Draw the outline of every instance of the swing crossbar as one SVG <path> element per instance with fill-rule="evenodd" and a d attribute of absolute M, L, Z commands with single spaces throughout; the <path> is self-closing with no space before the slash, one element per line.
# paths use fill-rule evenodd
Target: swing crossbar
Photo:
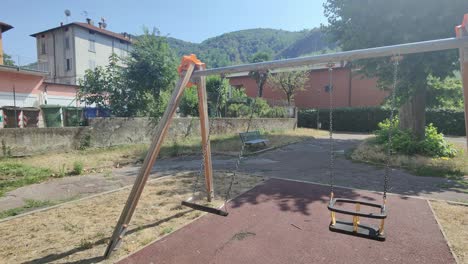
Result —
<path fill-rule="evenodd" d="M 181 205 L 186 206 L 195 210 L 201 211 L 225 217 L 229 215 L 229 213 L 225 211 L 219 209 L 201 205 L 194 203 L 192 203 L 187 201 L 183 201 L 182 200 Z"/>
<path fill-rule="evenodd" d="M 349 215 L 374 219 L 385 219 L 387 216 L 386 211 L 384 206 L 379 204 L 362 201 L 356 200 L 347 199 L 339 198 L 336 198 L 332 199 L 328 206 L 328 210 L 334 212 Z M 341 203 L 358 204 L 371 207 L 378 208 L 380 209 L 380 213 L 367 213 L 359 212 L 351 210 L 347 210 L 339 208 L 336 207 L 336 203 Z"/>

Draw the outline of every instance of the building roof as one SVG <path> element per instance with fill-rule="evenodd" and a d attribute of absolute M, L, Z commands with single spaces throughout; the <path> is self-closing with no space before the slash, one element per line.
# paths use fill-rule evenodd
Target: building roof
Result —
<path fill-rule="evenodd" d="M 14 27 L 10 25 L 2 22 L 0 20 L 0 30 L 1 32 L 5 32 L 13 28 Z"/>
<path fill-rule="evenodd" d="M 32 34 L 29 36 L 35 37 L 40 34 L 41 34 L 55 30 L 63 27 L 72 26 L 74 25 L 77 26 L 91 30 L 95 31 L 102 34 L 130 43 L 132 43 L 131 39 L 121 34 L 110 31 L 87 23 L 79 22 L 73 22 L 68 24 L 62 25 L 58 27 L 52 28 L 47 30 Z"/>
<path fill-rule="evenodd" d="M 30 69 L 14 66 L 0 65 L 0 72 L 4 72 L 17 73 L 26 75 L 45 76 L 47 75 L 47 72 L 38 71 Z"/>

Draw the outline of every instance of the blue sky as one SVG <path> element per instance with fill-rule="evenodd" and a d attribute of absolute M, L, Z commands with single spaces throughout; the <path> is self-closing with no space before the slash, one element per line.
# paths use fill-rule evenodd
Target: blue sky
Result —
<path fill-rule="evenodd" d="M 323 0 L 239 0 L 233 1 L 217 0 L 201 0 L 197 1 L 183 0 L 173 1 L 151 0 L 78 0 L 74 1 L 58 0 L 44 0 L 40 1 L 26 0 L 2 0 L 0 15 L 0 20 L 15 27 L 4 34 L 4 51 L 15 56 L 20 55 L 23 61 L 33 62 L 36 58 L 35 39 L 28 35 L 50 28 L 59 26 L 60 22 L 65 22 L 64 9 L 70 9 L 71 15 L 68 22 L 85 20 L 84 10 L 96 22 L 103 16 L 107 21 L 109 30 L 117 32 L 126 32 L 134 34 L 141 34 L 143 26 L 159 28 L 162 33 L 191 42 L 200 42 L 208 38 L 232 31 L 253 28 L 271 28 L 295 31 L 307 28 L 312 28 L 326 22 L 323 12 Z"/>

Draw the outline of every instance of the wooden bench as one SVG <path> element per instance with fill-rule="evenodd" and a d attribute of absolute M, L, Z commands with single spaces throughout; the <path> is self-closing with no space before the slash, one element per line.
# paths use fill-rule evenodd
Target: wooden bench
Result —
<path fill-rule="evenodd" d="M 250 146 L 261 144 L 263 144 L 265 147 L 268 141 L 267 139 L 261 138 L 260 132 L 258 131 L 251 131 L 249 132 L 239 133 L 239 135 L 243 144 Z"/>

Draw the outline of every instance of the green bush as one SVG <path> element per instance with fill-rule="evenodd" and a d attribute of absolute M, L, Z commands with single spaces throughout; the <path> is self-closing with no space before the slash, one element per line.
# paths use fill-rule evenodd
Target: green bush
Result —
<path fill-rule="evenodd" d="M 334 121 L 333 126 L 335 131 L 364 132 L 372 132 L 378 129 L 378 124 L 390 116 L 389 109 L 385 109 L 380 107 L 363 107 L 361 108 L 338 108 L 333 110 Z M 437 109 L 439 110 L 426 110 L 426 123 L 428 124 L 432 123 L 439 128 L 439 132 L 449 135 L 458 135 L 463 136 L 465 135 L 464 118 L 464 112 L 455 110 Z M 329 129 L 329 113 L 328 109 L 304 109 L 299 111 L 298 116 L 298 127 L 317 128 L 317 113 L 319 113 L 319 119 L 323 129 Z"/>
<path fill-rule="evenodd" d="M 184 116 L 197 116 L 199 115 L 198 110 L 198 98 L 197 89 L 194 85 L 194 87 L 186 88 L 180 102 L 179 107 L 180 113 Z"/>
<path fill-rule="evenodd" d="M 226 113 L 228 117 L 249 117 L 250 115 L 251 110 L 250 109 L 247 105 L 240 103 L 234 103 L 236 104 L 231 104 L 228 106 L 227 113 Z"/>
<path fill-rule="evenodd" d="M 379 129 L 375 131 L 376 138 L 375 142 L 378 144 L 383 144 L 388 148 L 388 136 L 391 130 L 392 136 L 392 144 L 391 146 L 392 150 L 398 153 L 409 155 L 417 154 L 430 157 L 454 157 L 457 153 L 456 149 L 444 139 L 443 134 L 438 132 L 436 127 L 432 124 L 429 124 L 425 129 L 425 139 L 420 141 L 416 140 L 410 132 L 401 130 L 398 127 L 400 119 L 396 118 L 391 123 L 389 118 L 378 124 Z"/>
<path fill-rule="evenodd" d="M 276 106 L 269 109 L 269 110 L 264 117 L 273 118 L 284 118 L 288 116 L 288 113 L 286 109 L 287 108 L 281 107 Z"/>
<path fill-rule="evenodd" d="M 75 161 L 73 164 L 73 168 L 71 172 L 72 175 L 78 175 L 82 174 L 83 170 L 84 167 L 82 162 L 80 161 Z"/>

